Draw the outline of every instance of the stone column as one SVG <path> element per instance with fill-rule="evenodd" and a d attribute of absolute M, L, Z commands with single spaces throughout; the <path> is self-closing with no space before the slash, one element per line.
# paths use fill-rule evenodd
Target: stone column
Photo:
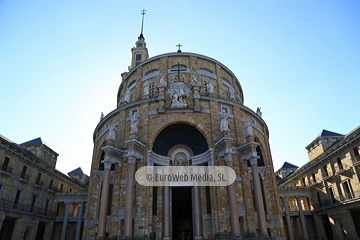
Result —
<path fill-rule="evenodd" d="M 193 190 L 194 198 L 193 196 L 194 202 L 194 239 L 197 240 L 201 240 L 203 239 L 202 230 L 202 221 L 200 203 L 200 191 L 199 186 L 193 186 Z"/>
<path fill-rule="evenodd" d="M 107 219 L 108 199 L 109 187 L 110 171 L 112 163 L 113 163 L 108 156 L 105 156 L 105 159 L 101 162 L 104 163 L 104 166 L 103 184 L 102 187 L 101 198 L 99 216 L 98 229 L 97 236 L 96 240 L 101 240 L 105 239 L 106 235 L 106 223 Z"/>
<path fill-rule="evenodd" d="M 230 214 L 231 228 L 232 234 L 231 239 L 241 239 L 240 228 L 238 212 L 238 207 L 237 203 L 235 186 L 235 182 L 230 185 L 227 186 L 229 203 L 230 207 Z M 233 155 L 229 153 L 225 155 L 225 160 L 227 168 L 228 167 L 233 168 L 232 156 Z"/>
<path fill-rule="evenodd" d="M 300 219 L 304 239 L 307 240 L 309 239 L 306 225 L 305 218 L 304 216 L 302 207 L 301 202 L 301 196 L 296 196 L 298 207 Z"/>
<path fill-rule="evenodd" d="M 165 240 L 169 240 L 171 239 L 170 234 L 170 190 L 169 186 L 164 186 L 163 189 L 163 234 L 162 239 Z"/>
<path fill-rule="evenodd" d="M 135 156 L 128 156 L 128 163 L 127 180 L 126 193 L 125 212 L 124 233 L 124 238 L 127 239 L 132 239 L 133 237 L 133 202 L 134 186 L 135 168 L 136 160 Z"/>
<path fill-rule="evenodd" d="M 258 221 L 260 236 L 262 238 L 269 237 L 267 230 L 266 221 L 265 211 L 264 208 L 263 199 L 259 174 L 257 162 L 258 157 L 256 152 L 249 160 L 250 161 L 253 179 L 253 185 L 254 189 L 255 201 L 257 211 Z"/>
<path fill-rule="evenodd" d="M 80 236 L 82 221 L 83 204 L 83 203 L 84 202 L 80 202 L 80 207 L 79 205 L 77 220 L 76 231 L 75 240 L 80 240 Z"/>
<path fill-rule="evenodd" d="M 66 239 L 66 234 L 67 228 L 68 218 L 70 203 L 71 202 L 67 201 L 64 203 L 66 204 L 65 213 L 63 221 L 62 229 L 61 234 L 61 238 L 59 239 L 64 240 Z"/>
<path fill-rule="evenodd" d="M 287 225 L 288 233 L 289 240 L 294 240 L 293 232 L 292 229 L 292 225 L 290 217 L 288 204 L 287 201 L 287 197 L 283 196 L 282 199 L 283 197 L 283 203 L 285 210 L 286 221 Z"/>

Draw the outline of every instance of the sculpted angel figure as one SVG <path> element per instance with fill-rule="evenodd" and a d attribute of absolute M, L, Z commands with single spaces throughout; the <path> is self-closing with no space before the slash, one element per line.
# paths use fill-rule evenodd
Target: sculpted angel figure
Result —
<path fill-rule="evenodd" d="M 129 132 L 134 133 L 138 133 L 138 127 L 137 129 L 138 119 L 135 114 L 131 116 L 130 121 L 130 125 L 131 131 Z"/>
<path fill-rule="evenodd" d="M 221 131 L 227 131 L 230 129 L 228 128 L 229 120 L 227 115 L 224 111 L 221 115 L 221 119 L 220 128 Z"/>
<path fill-rule="evenodd" d="M 167 85 L 167 82 L 165 78 L 163 73 L 161 73 L 159 83 L 161 85 Z"/>
<path fill-rule="evenodd" d="M 198 84 L 201 82 L 197 79 L 196 74 L 196 72 L 194 71 L 191 72 L 191 76 L 190 81 L 191 79 L 190 83 L 191 85 Z"/>
<path fill-rule="evenodd" d="M 210 80 L 207 84 L 207 92 L 210 93 L 214 93 L 214 85 L 212 80 Z"/>
<path fill-rule="evenodd" d="M 129 103 L 130 101 L 131 94 L 130 89 L 127 89 L 124 97 L 123 102 L 125 102 Z"/>
<path fill-rule="evenodd" d="M 230 99 L 234 99 L 235 97 L 235 91 L 233 87 L 231 85 L 229 88 L 229 95 Z"/>
<path fill-rule="evenodd" d="M 108 139 L 110 140 L 114 140 L 115 142 L 115 127 L 112 123 L 109 127 L 108 134 Z"/>
<path fill-rule="evenodd" d="M 144 87 L 143 92 L 144 90 L 144 96 L 149 95 L 149 82 L 146 80 L 144 83 Z"/>
<path fill-rule="evenodd" d="M 256 111 L 256 114 L 260 116 L 261 118 L 262 116 L 261 108 L 259 106 Z"/>
<path fill-rule="evenodd" d="M 246 119 L 244 123 L 246 127 L 246 136 L 253 136 L 253 129 L 251 121 L 248 119 Z"/>

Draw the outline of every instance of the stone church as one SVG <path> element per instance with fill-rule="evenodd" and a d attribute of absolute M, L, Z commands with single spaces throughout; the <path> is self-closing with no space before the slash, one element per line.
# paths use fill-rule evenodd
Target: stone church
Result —
<path fill-rule="evenodd" d="M 256 112 L 244 105 L 244 93 L 239 81 L 232 71 L 220 62 L 207 56 L 188 52 L 177 51 L 163 54 L 150 58 L 144 37 L 142 32 L 132 49 L 132 60 L 128 72 L 123 73 L 117 96 L 117 108 L 105 116 L 103 115 L 93 134 L 94 145 L 85 221 L 82 239 L 161 239 L 165 240 L 266 238 L 285 239 L 281 203 L 278 195 L 269 143 L 269 130 L 258 107 Z M 228 186 L 158 187 L 143 186 L 135 181 L 135 172 L 143 166 L 176 166 L 180 163 L 190 166 L 226 166 L 232 168 L 236 174 L 235 182 Z"/>

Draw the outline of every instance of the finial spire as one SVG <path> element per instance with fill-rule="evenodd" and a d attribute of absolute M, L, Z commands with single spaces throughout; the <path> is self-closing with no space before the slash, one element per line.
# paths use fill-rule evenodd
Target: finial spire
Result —
<path fill-rule="evenodd" d="M 181 52 L 180 47 L 182 47 L 182 45 L 180 45 L 180 43 L 177 45 L 175 45 L 179 48 L 177 52 L 180 53 Z"/>
<path fill-rule="evenodd" d="M 139 40 L 141 39 L 144 39 L 143 34 L 143 30 L 144 16 L 146 14 L 146 10 L 142 9 L 144 10 L 141 10 L 141 14 L 143 15 L 142 18 L 141 35 L 140 33 Z"/>

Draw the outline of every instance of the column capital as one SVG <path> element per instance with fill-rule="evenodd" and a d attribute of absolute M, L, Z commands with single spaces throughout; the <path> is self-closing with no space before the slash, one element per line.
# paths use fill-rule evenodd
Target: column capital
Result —
<path fill-rule="evenodd" d="M 224 156 L 225 163 L 226 162 L 232 162 L 232 157 L 233 153 L 226 153 Z"/>
<path fill-rule="evenodd" d="M 136 162 L 136 157 L 134 156 L 128 156 L 128 164 L 135 164 Z"/>
<path fill-rule="evenodd" d="M 253 156 L 248 159 L 250 163 L 250 165 L 257 165 L 257 160 L 261 157 L 257 156 Z"/>
<path fill-rule="evenodd" d="M 115 164 L 115 160 L 113 159 L 109 156 L 105 156 L 104 160 L 103 160 L 100 162 L 104 164 L 104 169 L 111 169 L 111 165 L 114 164 Z"/>

